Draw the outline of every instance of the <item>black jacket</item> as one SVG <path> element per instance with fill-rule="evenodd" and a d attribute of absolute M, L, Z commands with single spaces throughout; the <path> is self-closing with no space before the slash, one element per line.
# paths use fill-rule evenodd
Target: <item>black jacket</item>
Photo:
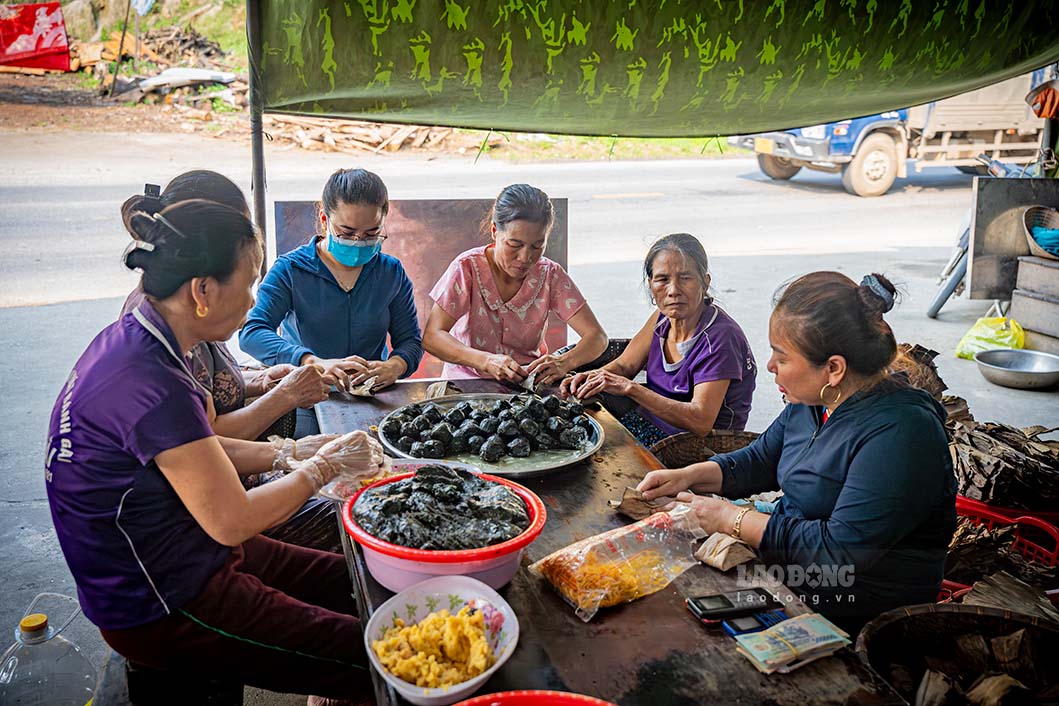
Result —
<path fill-rule="evenodd" d="M 779 565 L 787 587 L 821 613 L 840 620 L 845 616 L 865 619 L 901 605 L 936 601 L 947 551 L 955 526 L 956 485 L 944 426 L 945 410 L 928 393 L 889 379 L 871 389 L 852 395 L 824 424 L 822 407 L 790 404 L 755 443 L 733 453 L 715 456 L 723 471 L 723 495 L 736 498 L 768 490 L 783 490 L 784 496 L 768 522 L 759 550 L 766 567 Z"/>

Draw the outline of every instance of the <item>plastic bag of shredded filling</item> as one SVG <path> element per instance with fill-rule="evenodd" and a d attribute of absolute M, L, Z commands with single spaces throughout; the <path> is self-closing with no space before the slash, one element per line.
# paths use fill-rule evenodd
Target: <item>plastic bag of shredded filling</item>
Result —
<path fill-rule="evenodd" d="M 694 542 L 706 535 L 694 521 L 687 506 L 681 506 L 670 511 L 657 513 L 633 524 L 590 537 L 570 545 L 543 558 L 529 567 L 531 572 L 546 579 L 575 610 L 576 615 L 587 623 L 602 608 L 632 601 L 662 589 L 697 562 L 694 553 Z"/>

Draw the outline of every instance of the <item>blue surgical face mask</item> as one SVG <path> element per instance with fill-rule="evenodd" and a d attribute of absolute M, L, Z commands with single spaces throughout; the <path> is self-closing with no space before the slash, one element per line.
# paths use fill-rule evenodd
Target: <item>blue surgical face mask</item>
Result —
<path fill-rule="evenodd" d="M 383 241 L 379 240 L 371 244 L 353 243 L 343 243 L 328 227 L 328 241 L 327 248 L 329 253 L 341 264 L 348 267 L 354 267 L 361 266 L 367 263 L 381 251 Z"/>

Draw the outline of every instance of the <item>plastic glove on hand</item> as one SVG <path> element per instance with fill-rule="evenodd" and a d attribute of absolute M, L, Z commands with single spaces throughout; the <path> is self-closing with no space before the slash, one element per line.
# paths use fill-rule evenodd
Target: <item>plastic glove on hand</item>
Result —
<path fill-rule="evenodd" d="M 304 470 L 316 483 L 316 491 L 335 478 L 340 476 L 348 482 L 377 475 L 387 460 L 380 443 L 366 432 L 358 430 L 346 434 L 327 442 L 309 459 L 296 463 L 296 470 Z"/>
<path fill-rule="evenodd" d="M 316 454 L 323 445 L 340 436 L 336 434 L 318 434 L 304 437 L 297 440 L 275 436 L 269 437 L 268 441 L 276 451 L 273 466 L 274 471 L 290 472 L 293 468 L 295 461 L 304 460 Z"/>

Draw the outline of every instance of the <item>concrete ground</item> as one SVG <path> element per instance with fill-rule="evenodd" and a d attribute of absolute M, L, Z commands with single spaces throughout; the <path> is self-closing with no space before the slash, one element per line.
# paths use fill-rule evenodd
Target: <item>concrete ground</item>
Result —
<path fill-rule="evenodd" d="M 937 367 L 953 393 L 965 397 L 975 418 L 1018 425 L 1059 424 L 1059 393 L 1025 392 L 992 386 L 980 377 L 973 362 L 956 359 L 951 353 L 960 337 L 989 306 L 989 302 L 958 300 L 947 305 L 938 321 L 922 315 L 935 289 L 935 279 L 955 239 L 955 228 L 970 201 L 970 178 L 948 169 L 901 179 L 889 195 L 874 200 L 847 196 L 835 175 L 801 174 L 788 184 L 767 181 L 749 158 L 702 161 L 511 165 L 500 161 L 395 157 L 364 159 L 313 153 L 271 151 L 268 157 L 270 198 L 315 199 L 327 175 L 335 168 L 357 164 L 381 173 L 393 198 L 493 197 L 504 184 L 526 180 L 570 201 L 570 271 L 608 332 L 617 338 L 632 335 L 650 312 L 640 280 L 641 259 L 650 240 L 667 232 L 688 231 L 700 237 L 709 253 L 717 299 L 744 327 L 761 368 L 749 429 L 762 430 L 783 405 L 764 364 L 768 357 L 767 324 L 772 294 L 783 281 L 812 270 L 837 269 L 856 279 L 870 271 L 885 273 L 904 289 L 903 303 L 887 317 L 900 341 L 916 342 L 941 352 Z M 8 422 L 0 426 L 0 543 L 4 572 L 0 584 L 0 630 L 11 630 L 34 595 L 45 590 L 73 595 L 74 588 L 54 536 L 44 490 L 42 468 L 48 414 L 71 366 L 94 335 L 113 320 L 136 277 L 122 269 L 118 257 L 128 241 L 117 214 L 121 202 L 151 181 L 162 184 L 184 169 L 203 167 L 221 170 L 248 188 L 250 161 L 247 147 L 195 136 L 0 133 L 0 373 Z M 70 633 L 98 665 L 104 649 L 97 632 L 82 618 Z M 247 704 L 297 704 L 305 699 L 251 691 Z"/>

